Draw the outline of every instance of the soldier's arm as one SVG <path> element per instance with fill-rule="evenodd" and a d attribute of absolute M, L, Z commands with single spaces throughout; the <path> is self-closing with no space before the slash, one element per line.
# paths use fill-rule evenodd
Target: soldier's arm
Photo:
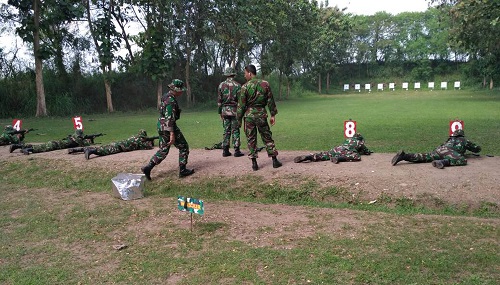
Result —
<path fill-rule="evenodd" d="M 478 145 L 470 141 L 467 141 L 466 148 L 468 150 L 472 152 L 477 153 L 481 151 L 481 147 Z"/>
<path fill-rule="evenodd" d="M 275 102 L 273 94 L 270 86 L 268 82 L 266 82 L 265 89 L 266 89 L 267 99 L 267 103 L 269 111 L 271 116 L 274 117 L 278 112 Z"/>
<path fill-rule="evenodd" d="M 246 89 L 247 88 L 243 87 L 239 90 L 238 98 L 237 113 L 237 120 L 238 120 L 240 127 L 242 123 L 242 119 L 246 110 Z"/>

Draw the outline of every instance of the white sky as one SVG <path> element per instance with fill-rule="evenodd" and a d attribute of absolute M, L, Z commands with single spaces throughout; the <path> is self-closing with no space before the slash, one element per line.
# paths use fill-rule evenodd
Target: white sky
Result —
<path fill-rule="evenodd" d="M 358 15 L 372 15 L 377 12 L 384 11 L 394 15 L 398 14 L 402 12 L 422 12 L 428 9 L 428 0 L 329 0 L 329 6 L 338 6 L 340 9 L 347 8 L 346 13 L 350 13 Z"/>

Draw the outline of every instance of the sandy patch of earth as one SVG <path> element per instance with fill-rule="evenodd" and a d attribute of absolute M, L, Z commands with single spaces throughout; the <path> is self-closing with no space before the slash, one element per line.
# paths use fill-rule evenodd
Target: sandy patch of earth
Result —
<path fill-rule="evenodd" d="M 436 169 L 429 163 L 418 164 L 402 162 L 393 167 L 390 162 L 395 153 L 375 153 L 369 156 L 363 156 L 361 162 L 347 162 L 335 164 L 328 161 L 324 162 L 294 163 L 293 158 L 299 155 L 308 154 L 303 151 L 280 151 L 279 158 L 283 164 L 282 168 L 274 169 L 270 158 L 261 153 L 258 162 L 260 167 L 259 171 L 252 171 L 250 160 L 246 157 L 222 157 L 220 150 L 191 149 L 189 159 L 188 168 L 195 168 L 196 174 L 183 179 L 188 182 L 208 177 L 255 175 L 270 181 L 278 181 L 289 184 L 301 181 L 308 178 L 314 178 L 323 186 L 334 186 L 341 187 L 367 201 L 376 199 L 385 194 L 395 197 L 415 198 L 429 196 L 457 205 L 477 205 L 483 202 L 500 203 L 500 176 L 497 171 L 500 167 L 500 157 L 468 156 L 468 166 Z M 0 151 L 0 160 L 43 158 L 65 160 L 77 167 L 89 167 L 104 168 L 112 171 L 141 173 L 139 167 L 144 166 L 157 149 L 130 152 L 101 157 L 92 156 L 90 160 L 85 160 L 83 154 L 69 155 L 66 150 L 61 150 L 38 154 L 24 155 L 17 151 L 9 153 L 7 146 L 1 146 Z M 166 160 L 152 170 L 152 179 L 177 179 L 178 168 L 177 163 L 178 152 L 174 147 Z"/>

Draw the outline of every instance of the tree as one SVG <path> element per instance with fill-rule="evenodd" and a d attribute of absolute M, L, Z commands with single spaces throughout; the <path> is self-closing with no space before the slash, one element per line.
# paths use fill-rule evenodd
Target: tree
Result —
<path fill-rule="evenodd" d="M 16 8 L 19 14 L 9 14 L 8 18 L 21 24 L 16 29 L 16 33 L 27 43 L 33 44 L 33 49 L 35 61 L 35 76 L 37 101 L 36 116 L 45 116 L 48 114 L 45 100 L 45 93 L 43 81 L 43 61 L 58 52 L 62 54 L 62 47 L 55 45 L 51 45 L 54 27 L 59 27 L 58 32 L 62 37 L 69 34 L 68 30 L 64 26 L 65 22 L 67 24 L 80 16 L 82 11 L 78 0 L 47 0 L 42 2 L 41 0 L 9 0 L 8 4 Z"/>
<path fill-rule="evenodd" d="M 85 0 L 87 20 L 91 36 L 94 42 L 95 47 L 97 51 L 101 70 L 103 74 L 105 88 L 107 107 L 107 112 L 114 112 L 112 100 L 111 78 L 112 70 L 112 64 L 115 58 L 115 53 L 120 46 L 121 37 L 120 33 L 116 30 L 112 15 L 116 4 L 113 0 Z M 95 13 L 93 14 L 91 8 L 91 1 L 95 1 Z"/>
<path fill-rule="evenodd" d="M 464 49 L 473 56 L 478 58 L 483 66 L 483 73 L 485 77 L 489 77 L 490 85 L 491 90 L 493 87 L 493 77 L 499 75 L 500 71 L 498 67 L 500 64 L 500 2 L 495 0 L 430 0 L 431 3 L 438 4 L 438 8 L 449 13 L 451 23 L 450 34 L 452 45 Z"/>
<path fill-rule="evenodd" d="M 296 62 L 308 57 L 311 43 L 315 37 L 316 33 L 316 28 L 318 21 L 318 8 L 307 0 L 289 1 L 273 1 L 277 5 L 273 7 L 280 9 L 274 10 L 274 20 L 276 32 L 274 39 L 269 48 L 269 55 L 274 66 L 273 67 L 279 71 L 279 98 L 282 98 L 282 81 L 283 75 L 287 77 L 287 99 L 289 95 L 290 85 L 290 76 L 293 72 L 293 67 Z"/>
<path fill-rule="evenodd" d="M 338 7 L 328 7 L 320 10 L 320 23 L 317 37 L 312 43 L 312 51 L 314 62 L 314 70 L 318 77 L 318 93 L 321 93 L 322 81 L 322 74 L 326 74 L 326 87 L 329 91 L 330 83 L 330 75 L 338 65 L 349 61 L 349 47 L 351 40 L 351 31 L 352 25 L 348 15 L 344 14 Z"/>
<path fill-rule="evenodd" d="M 142 48 L 141 57 L 141 69 L 146 74 L 156 83 L 157 101 L 157 107 L 160 106 L 163 89 L 163 81 L 167 75 L 172 69 L 172 54 L 168 51 L 173 37 L 173 24 L 171 3 L 163 0 L 157 0 L 155 1 L 146 1 L 150 3 L 141 3 L 144 1 L 139 1 L 143 8 L 145 21 L 145 31 L 139 34 L 137 43 Z"/>

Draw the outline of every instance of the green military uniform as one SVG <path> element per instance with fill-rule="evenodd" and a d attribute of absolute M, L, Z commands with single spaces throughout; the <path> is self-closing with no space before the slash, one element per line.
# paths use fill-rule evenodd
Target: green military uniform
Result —
<path fill-rule="evenodd" d="M 218 91 L 218 98 L 217 102 L 218 106 L 218 114 L 222 117 L 224 131 L 222 144 L 223 154 L 224 157 L 232 155 L 229 151 L 231 136 L 235 152 L 234 156 L 238 157 L 243 155 L 240 150 L 240 129 L 236 115 L 237 111 L 238 97 L 241 88 L 241 84 L 235 81 L 234 77 L 236 74 L 233 68 L 227 68 L 224 74 L 228 78 L 219 84 Z"/>
<path fill-rule="evenodd" d="M 25 133 L 29 131 L 28 130 L 24 130 L 20 132 L 16 131 L 11 125 L 6 125 L 8 126 L 5 126 L 4 130 L 0 136 L 0 145 L 19 144 L 23 143 Z"/>
<path fill-rule="evenodd" d="M 460 129 L 456 129 L 446 142 L 441 145 L 431 152 L 427 153 L 406 153 L 403 151 L 398 152 L 391 162 L 394 167 L 401 160 L 417 163 L 432 162 L 433 166 L 441 169 L 447 166 L 462 166 L 467 164 L 467 160 L 465 157 L 465 153 L 467 150 L 476 153 L 481 151 L 481 147 L 469 140 L 464 135 L 464 131 Z"/>
<path fill-rule="evenodd" d="M 347 138 L 341 145 L 334 147 L 328 151 L 315 153 L 311 155 L 305 156 L 299 156 L 294 159 L 294 162 L 299 163 L 305 161 L 325 161 L 329 160 L 335 163 L 349 161 L 361 161 L 361 154 L 369 155 L 369 154 L 373 153 L 366 147 L 364 139 L 362 135 L 356 132 L 351 138 Z"/>
<path fill-rule="evenodd" d="M 48 142 L 44 144 L 34 145 L 25 145 L 22 150 L 23 154 L 36 153 L 47 152 L 57 150 L 70 148 L 79 147 L 89 146 L 90 144 L 89 140 L 85 138 L 82 130 L 78 129 L 71 135 L 61 140 L 53 140 Z"/>
<path fill-rule="evenodd" d="M 242 87 L 238 101 L 237 114 L 238 121 L 240 126 L 244 118 L 244 126 L 248 144 L 249 153 L 248 157 L 252 159 L 252 167 L 254 171 L 259 169 L 256 160 L 258 156 L 257 147 L 257 132 L 259 132 L 267 153 L 273 160 L 273 167 L 278 169 L 282 164 L 277 159 L 278 151 L 276 150 L 275 143 L 272 137 L 272 133 L 267 120 L 268 116 L 266 106 L 269 110 L 271 117 L 274 117 L 278 112 L 270 86 L 267 81 L 255 78 L 255 66 L 251 65 L 245 67 L 245 76 L 248 80 Z"/>
<path fill-rule="evenodd" d="M 93 154 L 100 156 L 110 155 L 122 152 L 126 152 L 138 150 L 144 150 L 153 149 L 154 141 L 155 137 L 147 137 L 147 132 L 144 130 L 140 130 L 137 135 L 132 136 L 125 140 L 115 142 L 97 147 L 85 147 L 84 151 L 86 159 L 89 159 L 90 155 Z"/>
<path fill-rule="evenodd" d="M 159 136 L 159 149 L 151 158 L 147 166 L 140 168 L 149 180 L 151 179 L 150 174 L 152 168 L 162 162 L 168 155 L 170 148 L 170 136 L 172 132 L 174 135 L 174 146 L 179 149 L 179 166 L 180 170 L 179 175 L 181 177 L 187 176 L 193 174 L 194 170 L 187 169 L 186 166 L 188 162 L 189 150 L 189 146 L 183 134 L 175 122 L 180 119 L 181 108 L 180 110 L 176 97 L 185 90 L 183 80 L 175 79 L 168 86 L 171 90 L 162 96 L 160 107 L 160 115 L 157 123 L 157 127 Z"/>

